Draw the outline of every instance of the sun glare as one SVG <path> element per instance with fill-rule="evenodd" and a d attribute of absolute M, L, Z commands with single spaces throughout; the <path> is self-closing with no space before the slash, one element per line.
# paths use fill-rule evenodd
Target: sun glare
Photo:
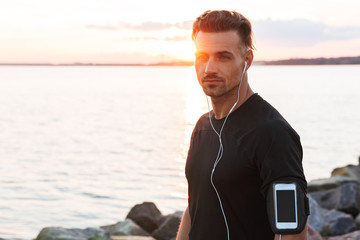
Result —
<path fill-rule="evenodd" d="M 195 46 L 191 40 L 183 40 L 185 41 L 168 42 L 164 42 L 164 43 L 161 48 L 164 55 L 168 56 L 171 60 L 172 61 L 194 61 Z"/>
<path fill-rule="evenodd" d="M 185 96 L 186 102 L 186 106 L 184 111 L 184 115 L 186 123 L 186 127 L 185 134 L 187 143 L 189 142 L 191 135 L 193 129 L 199 117 L 207 111 L 206 98 L 198 82 L 194 68 L 189 68 L 188 74 L 187 85 L 186 98 Z M 186 146 L 186 150 L 189 148 Z"/>
<path fill-rule="evenodd" d="M 191 41 L 184 41 L 179 44 L 179 48 L 175 49 L 176 51 L 176 55 L 179 60 L 189 61 L 193 61 L 194 60 L 195 46 L 193 42 Z"/>

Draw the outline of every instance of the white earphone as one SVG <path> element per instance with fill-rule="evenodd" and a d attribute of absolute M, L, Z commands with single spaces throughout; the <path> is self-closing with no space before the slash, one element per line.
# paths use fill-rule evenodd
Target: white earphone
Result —
<path fill-rule="evenodd" d="M 239 101 L 240 93 L 240 89 L 242 82 L 247 66 L 247 62 L 245 60 L 244 67 L 238 89 L 238 94 L 236 102 L 234 104 L 228 113 L 225 119 L 219 132 L 217 132 L 213 125 L 211 118 L 208 98 L 206 96 L 209 113 L 209 120 L 212 128 L 219 138 L 219 142 L 220 144 L 218 153 L 212 169 L 210 180 L 218 198 L 220 207 L 223 215 L 227 231 L 227 239 L 230 240 L 230 236 L 229 229 L 225 213 L 220 196 L 213 182 L 213 175 L 215 171 L 217 165 L 220 161 L 223 155 L 223 146 L 221 136 L 223 129 L 228 118 L 230 114 L 238 103 Z"/>

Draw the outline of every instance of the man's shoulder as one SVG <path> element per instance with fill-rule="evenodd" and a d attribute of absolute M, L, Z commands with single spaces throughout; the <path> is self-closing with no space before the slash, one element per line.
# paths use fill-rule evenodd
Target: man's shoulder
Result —
<path fill-rule="evenodd" d="M 260 125 L 263 127 L 272 129 L 277 130 L 292 128 L 288 122 L 283 116 L 275 107 L 265 100 L 259 96 L 258 96 L 257 100 L 258 100 L 256 113 L 261 123 Z"/>
<path fill-rule="evenodd" d="M 266 136 L 271 138 L 275 138 L 279 137 L 284 134 L 287 135 L 291 135 L 296 138 L 300 137 L 288 122 L 280 113 L 277 109 L 259 95 L 255 95 L 253 99 L 251 104 L 251 108 L 249 107 L 247 112 L 248 114 L 247 125 L 249 132 L 256 133 L 263 137 Z"/>
<path fill-rule="evenodd" d="M 274 126 L 286 124 L 286 120 L 283 117 L 277 110 L 275 107 L 274 107 L 260 96 L 258 94 L 254 94 L 251 98 L 248 99 L 245 103 L 234 115 L 235 123 L 238 124 L 245 124 L 245 126 L 250 128 L 255 127 L 260 127 L 269 126 L 276 125 Z"/>
<path fill-rule="evenodd" d="M 286 132 L 290 132 L 295 131 L 290 125 L 284 118 L 279 117 L 277 118 L 268 119 L 262 123 L 259 127 L 260 128 L 261 128 L 270 132 L 275 135 L 280 133 L 281 132 L 285 131 Z"/>
<path fill-rule="evenodd" d="M 209 123 L 209 112 L 205 113 L 201 116 L 200 117 L 197 122 L 195 126 L 195 129 L 200 128 L 201 128 L 208 125 Z"/>
<path fill-rule="evenodd" d="M 286 144 L 286 146 L 292 146 L 296 145 L 301 147 L 300 138 L 299 134 L 282 118 L 273 118 L 275 119 L 270 119 L 260 125 L 252 132 L 254 140 L 260 144 L 264 146 L 268 146 L 269 147 L 274 145 L 283 145 L 284 149 Z"/>

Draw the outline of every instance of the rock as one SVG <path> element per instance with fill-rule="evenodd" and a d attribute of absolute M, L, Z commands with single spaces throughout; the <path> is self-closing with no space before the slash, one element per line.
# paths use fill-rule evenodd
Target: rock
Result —
<path fill-rule="evenodd" d="M 336 188 L 345 183 L 347 183 L 351 182 L 356 183 L 358 182 L 355 178 L 347 176 L 340 176 L 336 175 L 329 178 L 319 179 L 313 180 L 308 183 L 308 189 L 307 189 L 309 193 L 317 191 L 322 191 L 331 189 Z"/>
<path fill-rule="evenodd" d="M 344 235 L 333 237 L 326 238 L 326 240 L 360 240 L 360 231 L 355 231 Z"/>
<path fill-rule="evenodd" d="M 360 240 L 360 231 L 355 231 L 344 235 L 344 239 L 349 239 Z"/>
<path fill-rule="evenodd" d="M 96 240 L 106 240 L 107 238 L 105 231 L 100 229 L 95 228 L 77 229 L 79 228 L 69 229 L 58 227 L 45 227 L 47 228 L 42 229 L 38 235 L 36 239 L 37 240 L 60 240 L 58 239 L 65 240 L 85 240 L 89 239 Z"/>
<path fill-rule="evenodd" d="M 324 236 L 335 236 L 345 234 L 355 230 L 356 227 L 355 222 L 351 215 L 335 210 L 330 210 L 332 211 L 327 212 L 324 216 L 325 225 L 320 233 Z"/>
<path fill-rule="evenodd" d="M 323 236 L 333 236 L 345 234 L 354 230 L 356 225 L 354 220 L 351 215 L 335 210 L 331 210 L 329 211 L 325 209 L 320 207 L 316 201 L 309 195 L 310 210 L 310 214 L 308 220 L 309 225 L 313 228 Z"/>
<path fill-rule="evenodd" d="M 137 236 L 111 236 L 111 240 L 155 240 L 155 239 L 151 237 Z"/>
<path fill-rule="evenodd" d="M 165 218 L 159 228 L 152 233 L 152 235 L 155 239 L 160 240 L 168 240 L 173 238 L 176 237 L 176 236 L 179 226 L 183 213 L 183 212 L 178 211 L 165 217 Z"/>
<path fill-rule="evenodd" d="M 358 215 L 355 219 L 356 228 L 359 229 L 360 229 L 360 214 L 358 214 Z"/>
<path fill-rule="evenodd" d="M 320 207 L 319 204 L 310 196 L 312 195 L 308 195 L 310 208 L 310 214 L 308 218 L 308 222 L 316 231 L 321 232 L 323 228 L 325 225 L 324 219 L 324 215 L 329 211 Z"/>
<path fill-rule="evenodd" d="M 310 224 L 308 227 L 308 240 L 323 240 L 323 239 L 319 232 L 314 229 Z"/>
<path fill-rule="evenodd" d="M 337 210 L 352 214 L 355 218 L 360 211 L 359 195 L 359 187 L 358 183 L 352 182 L 348 182 L 350 183 L 345 183 L 337 187 L 337 188 L 324 191 L 313 192 L 309 194 L 322 208 L 330 209 L 337 209 Z"/>
<path fill-rule="evenodd" d="M 349 177 L 355 179 L 359 182 L 360 182 L 360 166 L 350 165 L 346 165 L 348 166 L 336 168 L 332 171 L 331 175 L 334 176 L 344 176 Z"/>
<path fill-rule="evenodd" d="M 156 229 L 159 227 L 159 222 L 162 217 L 161 213 L 154 203 L 150 202 L 143 202 L 145 203 L 135 205 L 130 211 L 128 214 L 126 218 L 128 218 L 132 220 L 136 223 L 146 231 L 150 233 L 151 233 Z"/>
<path fill-rule="evenodd" d="M 150 234 L 144 230 L 138 225 L 133 221 L 130 219 L 126 219 L 125 221 L 116 223 L 116 224 L 100 227 L 103 229 L 108 233 L 113 236 L 113 235 L 118 236 L 150 236 Z"/>

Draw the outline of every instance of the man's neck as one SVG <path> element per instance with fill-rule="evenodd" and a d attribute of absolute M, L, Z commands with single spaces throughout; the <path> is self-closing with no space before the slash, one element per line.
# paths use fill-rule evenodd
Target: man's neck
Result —
<path fill-rule="evenodd" d="M 233 92 L 234 93 L 229 96 L 215 97 L 211 97 L 212 107 L 213 105 L 213 110 L 216 119 L 221 119 L 226 117 L 233 106 L 237 99 L 237 87 L 235 92 L 234 90 Z M 236 105 L 233 110 L 233 111 L 242 105 L 250 96 L 254 94 L 254 93 L 248 84 L 244 85 L 246 86 L 240 88 L 239 99 L 238 103 Z"/>

